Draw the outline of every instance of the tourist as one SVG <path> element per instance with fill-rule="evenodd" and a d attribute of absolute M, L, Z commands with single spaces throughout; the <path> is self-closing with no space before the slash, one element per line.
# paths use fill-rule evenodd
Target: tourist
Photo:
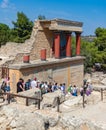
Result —
<path fill-rule="evenodd" d="M 72 93 L 72 88 L 73 88 L 71 84 L 70 84 L 67 91 L 68 91 L 68 94 Z"/>
<path fill-rule="evenodd" d="M 22 81 L 23 88 L 25 88 L 25 83 L 23 78 Z"/>
<path fill-rule="evenodd" d="M 72 89 L 72 94 L 73 96 L 77 96 L 78 94 L 78 89 L 75 84 Z"/>
<path fill-rule="evenodd" d="M 3 97 L 3 101 L 5 101 L 6 103 L 7 99 L 7 94 L 5 94 L 6 92 L 7 85 L 6 81 L 7 80 L 3 81 L 1 87 L 3 93 L 4 91 Z"/>
<path fill-rule="evenodd" d="M 31 88 L 37 88 L 37 78 L 34 78 L 31 82 Z"/>
<path fill-rule="evenodd" d="M 25 90 L 27 90 L 31 89 L 31 79 L 28 79 L 25 84 Z"/>
<path fill-rule="evenodd" d="M 88 88 L 91 93 L 93 90 L 92 82 L 91 84 L 89 81 L 88 86 Z"/>
<path fill-rule="evenodd" d="M 20 92 L 24 91 L 23 83 L 22 85 L 23 79 L 21 77 L 17 83 L 17 93 Z"/>
<path fill-rule="evenodd" d="M 4 97 L 5 101 L 9 99 L 9 95 L 7 93 L 10 93 L 10 78 L 9 76 L 5 82 L 5 92 L 6 92 L 5 96 Z"/>
<path fill-rule="evenodd" d="M 1 85 L 1 88 L 4 93 L 6 89 L 6 81 L 3 81 Z"/>
<path fill-rule="evenodd" d="M 86 87 L 87 85 L 86 90 L 86 94 L 88 97 L 91 93 L 93 89 L 92 90 L 92 86 L 90 82 L 87 82 Z"/>
<path fill-rule="evenodd" d="M 84 79 L 83 81 L 83 85 L 85 85 L 87 83 L 87 79 Z"/>
<path fill-rule="evenodd" d="M 6 83 L 6 89 L 5 87 L 6 90 L 4 91 L 9 92 L 10 92 L 10 77 L 8 77 Z"/>
<path fill-rule="evenodd" d="M 41 90 L 41 94 L 45 94 L 46 92 L 45 85 L 46 84 L 42 81 L 40 85 Z"/>
<path fill-rule="evenodd" d="M 39 85 L 39 89 L 41 89 L 44 84 L 44 82 L 42 80 Z"/>
<path fill-rule="evenodd" d="M 62 85 L 61 82 L 58 88 L 61 90 Z"/>
<path fill-rule="evenodd" d="M 48 87 L 48 92 L 52 92 L 52 84 L 53 83 L 49 82 Z"/>
<path fill-rule="evenodd" d="M 61 90 L 63 94 L 67 94 L 65 92 L 66 87 L 64 82 L 61 87 Z"/>
<path fill-rule="evenodd" d="M 48 91 L 48 85 L 46 80 L 44 83 L 45 91 L 46 94 Z"/>
<path fill-rule="evenodd" d="M 56 91 L 58 88 L 58 84 L 56 83 L 55 82 L 52 86 L 52 92 Z"/>
<path fill-rule="evenodd" d="M 37 79 L 37 88 L 41 89 L 40 88 L 40 84 L 41 84 L 39 79 L 38 81 Z"/>
<path fill-rule="evenodd" d="M 83 96 L 84 90 L 83 92 L 83 87 L 81 87 L 80 90 L 80 95 Z"/>

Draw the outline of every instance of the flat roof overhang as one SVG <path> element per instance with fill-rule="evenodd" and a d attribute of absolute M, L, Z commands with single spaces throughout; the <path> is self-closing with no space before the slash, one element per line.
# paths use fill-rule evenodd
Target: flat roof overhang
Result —
<path fill-rule="evenodd" d="M 83 31 L 82 28 L 83 24 L 84 23 L 75 21 L 60 19 L 54 19 L 52 20 L 41 20 L 39 21 L 44 28 L 49 28 L 47 29 L 52 30 L 57 31 L 55 30 L 59 31 L 63 31 L 76 32 L 82 32 Z"/>
<path fill-rule="evenodd" d="M 11 65 L 9 65 L 9 69 L 14 69 L 18 70 L 23 69 L 36 67 L 48 65 L 57 64 L 67 62 L 71 62 L 72 64 L 77 61 L 82 61 L 86 58 L 82 56 L 77 56 L 75 57 L 69 57 L 60 59 L 56 59 L 52 58 L 53 59 L 48 59 L 45 61 L 39 60 L 41 59 L 33 61 L 32 61 L 29 63 L 23 63 Z"/>
<path fill-rule="evenodd" d="M 58 25 L 54 26 L 51 26 L 50 25 L 49 30 L 53 30 L 64 31 L 77 32 L 82 32 L 83 31 L 81 27 L 75 27 L 71 26 L 73 27 L 67 26 L 68 27 L 65 26 Z"/>

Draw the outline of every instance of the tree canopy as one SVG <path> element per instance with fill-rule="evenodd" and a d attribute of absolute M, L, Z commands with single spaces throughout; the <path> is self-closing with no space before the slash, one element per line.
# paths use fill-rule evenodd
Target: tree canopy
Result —
<path fill-rule="evenodd" d="M 95 31 L 95 33 L 97 37 L 95 40 L 95 45 L 99 46 L 98 47 L 98 50 L 101 51 L 106 51 L 106 29 L 104 28 L 102 28 L 98 27 Z"/>
<path fill-rule="evenodd" d="M 43 15 L 38 15 L 38 20 L 45 20 L 47 18 Z"/>
<path fill-rule="evenodd" d="M 12 22 L 14 26 L 14 27 L 15 28 L 11 29 L 11 33 L 10 40 L 14 42 L 23 42 L 27 39 L 30 38 L 31 32 L 32 32 L 33 22 L 29 20 L 29 18 L 22 12 L 18 12 L 17 15 L 17 21 L 16 22 L 12 21 Z"/>
<path fill-rule="evenodd" d="M 9 42 L 9 38 L 10 30 L 9 26 L 5 25 L 7 24 L 0 23 L 0 47 L 3 43 L 4 45 L 8 40 Z"/>
<path fill-rule="evenodd" d="M 82 41 L 81 48 L 81 54 L 85 56 L 86 57 L 85 62 L 85 71 L 89 68 L 90 68 L 96 63 L 98 63 L 102 64 L 103 68 L 106 69 L 106 29 L 104 28 L 100 28 L 100 27 L 96 29 L 95 32 L 96 37 L 93 42 Z"/>
<path fill-rule="evenodd" d="M 100 58 L 100 62 L 104 64 L 106 64 L 106 28 L 100 28 L 100 27 L 96 29 L 95 33 L 97 37 L 95 40 L 95 46 L 99 47 L 98 48 L 98 51 L 97 56 L 99 60 Z"/>

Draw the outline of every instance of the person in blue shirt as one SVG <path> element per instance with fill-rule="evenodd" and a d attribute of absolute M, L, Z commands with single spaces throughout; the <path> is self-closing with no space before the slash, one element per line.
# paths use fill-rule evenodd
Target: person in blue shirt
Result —
<path fill-rule="evenodd" d="M 66 87 L 64 82 L 61 87 L 61 91 L 62 91 L 64 95 L 65 93 L 65 91 Z"/>
<path fill-rule="evenodd" d="M 28 79 L 25 84 L 25 90 L 29 90 L 31 87 L 31 81 L 32 80 Z"/>

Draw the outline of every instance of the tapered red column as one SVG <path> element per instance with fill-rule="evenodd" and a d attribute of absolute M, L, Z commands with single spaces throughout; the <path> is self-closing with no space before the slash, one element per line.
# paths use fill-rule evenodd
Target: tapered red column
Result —
<path fill-rule="evenodd" d="M 54 50 L 55 58 L 58 58 L 56 59 L 60 58 L 60 34 L 59 33 L 55 33 L 54 46 Z"/>
<path fill-rule="evenodd" d="M 66 34 L 66 57 L 70 57 L 71 55 L 71 33 L 67 33 L 69 34 Z"/>
<path fill-rule="evenodd" d="M 25 63 L 29 63 L 30 57 L 29 55 L 24 55 L 23 58 L 23 62 Z"/>
<path fill-rule="evenodd" d="M 81 40 L 81 36 L 80 38 L 81 33 L 76 33 L 76 54 L 77 56 L 80 55 L 80 48 Z"/>
<path fill-rule="evenodd" d="M 44 48 L 42 49 L 41 50 L 41 60 L 44 61 L 46 60 L 46 49 Z"/>

